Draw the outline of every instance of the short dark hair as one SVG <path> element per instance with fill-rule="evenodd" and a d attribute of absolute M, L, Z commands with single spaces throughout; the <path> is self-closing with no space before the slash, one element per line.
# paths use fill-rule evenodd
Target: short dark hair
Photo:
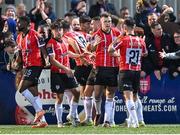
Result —
<path fill-rule="evenodd" d="M 100 18 L 105 17 L 105 18 L 110 17 L 110 14 L 107 12 L 103 12 L 100 16 Z"/>
<path fill-rule="evenodd" d="M 17 44 L 14 40 L 10 39 L 6 40 L 4 44 L 5 48 L 8 47 L 13 47 L 17 46 Z"/>
<path fill-rule="evenodd" d="M 112 19 L 112 22 L 116 27 L 117 25 L 119 21 L 119 20 L 118 16 L 114 15 L 110 15 Z"/>
<path fill-rule="evenodd" d="M 51 24 L 51 28 L 52 30 L 56 29 L 63 28 L 62 25 L 62 23 L 58 21 L 56 21 Z"/>
<path fill-rule="evenodd" d="M 65 29 L 70 29 L 70 23 L 68 21 L 64 20 L 61 21 L 62 25 L 62 28 Z"/>
<path fill-rule="evenodd" d="M 149 12 L 148 17 L 154 15 L 158 15 L 154 12 L 151 13 L 150 14 Z"/>
<path fill-rule="evenodd" d="M 77 15 L 73 12 L 69 12 L 65 13 L 64 17 L 68 16 L 69 17 L 75 17 Z"/>
<path fill-rule="evenodd" d="M 52 3 L 48 2 L 44 2 L 45 7 L 49 8 L 50 13 L 51 12 L 53 8 Z"/>
<path fill-rule="evenodd" d="M 121 8 L 120 11 L 121 12 L 125 10 L 130 10 L 125 6 Z"/>
<path fill-rule="evenodd" d="M 100 16 L 96 16 L 91 19 L 96 21 L 99 20 L 100 20 Z"/>
<path fill-rule="evenodd" d="M 173 34 L 180 34 L 180 28 L 179 28 L 175 30 Z"/>
<path fill-rule="evenodd" d="M 134 19 L 132 17 L 128 17 L 128 18 L 124 20 L 124 24 L 129 27 L 133 28 L 135 25 L 136 24 Z"/>
<path fill-rule="evenodd" d="M 79 22 L 82 23 L 91 22 L 91 20 L 90 16 L 86 15 L 82 15 L 81 17 L 80 15 Z"/>
<path fill-rule="evenodd" d="M 153 22 L 150 27 L 152 28 L 150 29 L 155 29 L 156 25 L 157 26 L 161 24 L 157 22 Z"/>

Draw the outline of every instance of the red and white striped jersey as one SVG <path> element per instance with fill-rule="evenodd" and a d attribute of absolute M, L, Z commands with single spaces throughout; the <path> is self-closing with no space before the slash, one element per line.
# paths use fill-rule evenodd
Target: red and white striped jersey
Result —
<path fill-rule="evenodd" d="M 97 36 L 101 38 L 101 42 L 97 45 L 96 52 L 96 58 L 95 63 L 96 67 L 100 66 L 105 67 L 118 67 L 118 61 L 117 57 L 114 57 L 109 54 L 108 49 L 109 45 L 120 35 L 120 32 L 113 28 L 112 27 L 110 33 L 107 33 L 103 32 L 100 28 L 93 36 L 93 38 L 96 39 L 96 35 Z"/>
<path fill-rule="evenodd" d="M 67 67 L 70 67 L 68 52 L 68 48 L 66 44 L 62 41 L 61 42 L 56 40 L 52 38 L 48 41 L 48 42 L 46 46 L 48 54 L 49 55 L 55 55 L 55 58 L 58 62 Z M 61 69 L 60 69 L 57 67 L 52 65 L 51 67 L 51 71 L 54 72 L 61 73 L 65 73 L 65 71 Z"/>
<path fill-rule="evenodd" d="M 147 53 L 146 45 L 143 39 L 137 36 L 133 36 L 130 35 L 123 37 L 120 42 L 115 48 L 116 50 L 120 49 L 120 62 L 119 66 L 120 70 L 127 70 L 140 71 L 141 69 L 141 57 Z"/>
<path fill-rule="evenodd" d="M 66 33 L 63 37 L 64 37 L 66 41 L 69 37 L 70 38 L 77 44 L 75 46 L 69 45 L 69 50 L 73 52 L 74 53 L 81 54 L 85 52 L 87 44 L 88 41 L 90 36 L 87 34 L 82 32 L 78 32 L 72 31 L 74 32 L 70 32 Z M 75 58 L 75 59 L 77 66 L 79 66 L 83 65 L 82 60 L 81 62 L 80 58 Z M 91 61 L 88 55 L 83 58 L 85 58 L 87 62 L 91 63 Z"/>
<path fill-rule="evenodd" d="M 23 37 L 23 33 L 19 33 L 17 39 L 18 48 L 22 53 L 23 65 L 26 69 L 26 67 L 35 66 L 42 66 L 42 61 L 40 47 L 44 46 L 46 44 L 43 42 L 39 42 L 38 35 L 38 34 L 35 30 L 31 29 L 30 29 L 28 33 L 27 33 L 25 37 Z"/>

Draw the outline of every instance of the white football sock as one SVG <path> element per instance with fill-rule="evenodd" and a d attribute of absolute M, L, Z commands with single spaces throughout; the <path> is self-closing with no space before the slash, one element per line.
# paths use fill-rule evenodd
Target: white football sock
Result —
<path fill-rule="evenodd" d="M 87 119 L 92 120 L 92 98 L 90 97 L 85 97 L 84 102 L 84 107 L 86 116 L 86 120 L 89 120 Z"/>
<path fill-rule="evenodd" d="M 68 104 L 70 104 L 73 96 L 72 92 L 68 90 L 69 91 L 65 91 L 64 94 L 67 100 Z"/>
<path fill-rule="evenodd" d="M 111 124 L 115 124 L 114 118 L 115 116 L 115 104 L 116 104 L 113 98 L 113 103 L 112 112 L 110 116 L 110 122 Z"/>
<path fill-rule="evenodd" d="M 35 112 L 38 112 L 42 110 L 42 105 L 41 107 L 38 105 L 36 99 L 37 101 L 37 97 L 34 97 L 31 92 L 27 89 L 23 91 L 22 94 L 27 100 L 31 103 L 35 110 Z"/>
<path fill-rule="evenodd" d="M 112 114 L 113 106 L 113 98 L 107 98 L 105 104 L 105 111 L 104 122 L 108 121 L 109 122 L 110 122 L 110 118 Z"/>
<path fill-rule="evenodd" d="M 55 103 L 55 109 L 57 121 L 58 124 L 62 123 L 62 119 L 63 109 L 62 104 L 59 104 Z"/>
<path fill-rule="evenodd" d="M 101 107 L 102 99 L 96 100 L 96 98 L 94 102 L 96 113 L 97 114 L 101 114 Z"/>
<path fill-rule="evenodd" d="M 138 98 L 135 103 L 136 109 L 136 111 L 138 119 L 139 122 L 144 121 L 143 114 L 143 108 L 141 100 Z"/>
<path fill-rule="evenodd" d="M 77 111 L 78 103 L 77 103 L 73 101 L 72 101 L 70 105 L 70 109 L 71 107 L 70 111 L 70 115 L 74 118 L 78 117 L 77 116 Z"/>
<path fill-rule="evenodd" d="M 41 110 L 39 111 L 43 110 L 42 105 L 41 98 L 40 100 L 39 96 L 36 96 L 35 98 L 35 102 L 36 106 L 38 106 Z"/>
<path fill-rule="evenodd" d="M 45 116 L 43 115 L 40 121 L 42 122 L 46 122 Z"/>
<path fill-rule="evenodd" d="M 127 100 L 126 103 L 127 109 L 129 113 L 130 119 L 132 117 L 134 123 L 137 124 L 138 122 L 137 115 L 135 109 L 135 104 L 133 100 Z"/>

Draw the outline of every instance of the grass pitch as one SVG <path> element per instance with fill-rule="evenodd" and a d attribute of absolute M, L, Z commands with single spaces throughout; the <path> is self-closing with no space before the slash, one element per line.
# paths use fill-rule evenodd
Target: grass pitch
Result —
<path fill-rule="evenodd" d="M 143 127 L 135 129 L 131 128 L 121 127 L 120 126 L 108 128 L 100 127 L 83 126 L 77 127 L 73 127 L 69 126 L 62 128 L 57 128 L 57 126 L 55 125 L 50 125 L 46 128 L 32 129 L 31 126 L 27 125 L 0 125 L 0 134 L 180 134 L 180 125 L 147 125 L 147 127 Z"/>

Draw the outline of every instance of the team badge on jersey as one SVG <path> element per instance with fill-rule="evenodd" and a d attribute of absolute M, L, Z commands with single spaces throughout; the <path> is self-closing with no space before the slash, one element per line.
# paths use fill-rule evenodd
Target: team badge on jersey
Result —
<path fill-rule="evenodd" d="M 29 45 L 31 41 L 28 39 L 27 40 L 27 45 Z"/>
<path fill-rule="evenodd" d="M 59 90 L 60 89 L 60 85 L 56 85 L 56 89 Z"/>

